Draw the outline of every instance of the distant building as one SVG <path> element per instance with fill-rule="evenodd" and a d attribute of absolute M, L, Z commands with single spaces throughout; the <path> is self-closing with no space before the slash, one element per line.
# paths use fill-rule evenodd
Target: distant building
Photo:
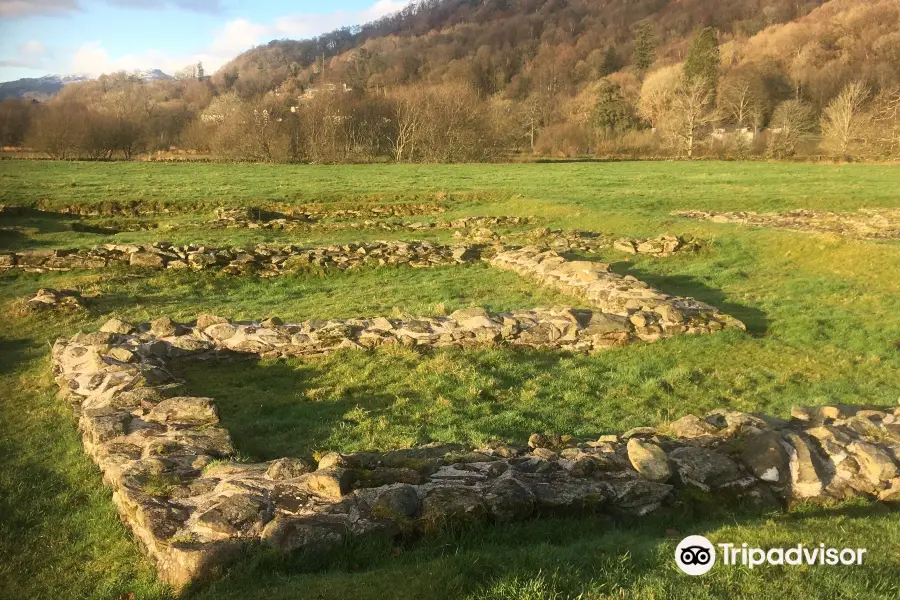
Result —
<path fill-rule="evenodd" d="M 303 94 L 298 97 L 302 101 L 308 101 L 315 97 L 318 94 L 323 92 L 328 93 L 336 93 L 339 91 L 337 85 L 332 83 L 326 83 L 321 88 L 313 86 L 306 88 Z M 345 83 L 341 83 L 341 92 L 346 93 L 351 92 L 352 88 Z"/>
<path fill-rule="evenodd" d="M 755 138 L 756 134 L 753 130 L 747 127 L 735 128 L 729 130 L 728 128 L 714 128 L 710 134 L 711 138 L 718 141 L 723 141 L 732 138 L 744 139 L 743 140 L 751 143 Z"/>

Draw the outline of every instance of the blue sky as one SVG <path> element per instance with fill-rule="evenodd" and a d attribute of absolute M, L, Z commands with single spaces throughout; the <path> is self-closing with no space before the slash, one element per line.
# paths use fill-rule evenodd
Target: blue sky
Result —
<path fill-rule="evenodd" d="M 308 0 L 239 2 L 228 0 L 0 0 L 0 81 L 51 74 L 84 73 L 95 75 L 112 71 L 158 68 L 170 74 L 187 65 L 202 61 L 208 74 L 239 53 L 255 45 L 279 38 L 303 39 L 346 25 L 360 24 L 401 9 L 409 0 L 341 0 L 326 2 Z"/>

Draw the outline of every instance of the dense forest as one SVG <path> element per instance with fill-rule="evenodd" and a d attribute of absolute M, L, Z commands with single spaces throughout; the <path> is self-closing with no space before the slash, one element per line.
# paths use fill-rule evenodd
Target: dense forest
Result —
<path fill-rule="evenodd" d="M 190 77 L 150 82 L 122 73 L 68 86 L 46 103 L 10 99 L 0 103 L 0 145 L 25 147 L 55 158 L 209 157 L 232 160 L 312 162 L 393 161 L 439 162 L 501 160 L 515 154 L 544 156 L 675 157 L 824 156 L 842 159 L 888 159 L 900 156 L 900 0 L 832 0 L 825 2 L 786 0 L 424 0 L 382 20 L 302 41 L 276 40 L 243 53 L 209 77 L 197 68 Z"/>

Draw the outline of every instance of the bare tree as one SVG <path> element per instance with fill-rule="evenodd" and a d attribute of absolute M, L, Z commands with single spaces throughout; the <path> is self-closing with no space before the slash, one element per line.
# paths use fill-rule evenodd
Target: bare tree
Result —
<path fill-rule="evenodd" d="M 707 81 L 699 78 L 682 79 L 677 87 L 673 96 L 671 108 L 664 120 L 664 128 L 670 136 L 679 155 L 683 154 L 688 158 L 692 158 L 697 140 L 703 128 L 717 120 L 713 109 L 714 101 L 714 92 L 710 87 Z"/>
<path fill-rule="evenodd" d="M 890 157 L 896 156 L 900 148 L 900 84 L 881 91 L 874 99 L 872 114 L 868 124 L 871 131 L 871 138 L 879 151 Z"/>
<path fill-rule="evenodd" d="M 638 105 L 638 110 L 641 116 L 649 122 L 654 128 L 660 128 L 670 112 L 675 92 L 683 77 L 681 68 L 677 65 L 664 67 L 649 74 L 642 85 Z"/>
<path fill-rule="evenodd" d="M 823 136 L 822 147 L 833 156 L 844 158 L 849 158 L 856 147 L 864 143 L 860 138 L 865 129 L 865 121 L 867 117 L 863 110 L 864 104 L 869 95 L 869 91 L 863 83 L 857 81 L 846 85 L 834 100 L 824 109 L 821 121 L 821 127 Z"/>
<path fill-rule="evenodd" d="M 802 101 L 794 99 L 782 102 L 776 107 L 772 118 L 766 155 L 772 158 L 786 158 L 795 154 L 797 145 L 801 138 L 812 130 L 814 121 L 811 108 Z"/>
<path fill-rule="evenodd" d="M 704 78 L 686 78 L 679 65 L 661 69 L 649 75 L 643 84 L 638 108 L 642 116 L 648 120 L 660 133 L 664 135 L 677 154 L 692 158 L 698 138 L 703 128 L 716 120 L 714 108 L 715 92 Z"/>
<path fill-rule="evenodd" d="M 51 158 L 60 160 L 77 157 L 82 145 L 87 114 L 86 108 L 82 104 L 72 101 L 64 101 L 41 107 L 34 117 L 26 139 L 26 144 L 39 151 L 47 153 Z"/>
<path fill-rule="evenodd" d="M 392 147 L 394 160 L 398 162 L 415 160 L 415 145 L 420 131 L 423 125 L 424 113 L 424 94 L 420 88 L 409 88 L 398 92 L 392 96 L 393 104 L 392 108 L 394 124 L 394 131 Z"/>
<path fill-rule="evenodd" d="M 17 146 L 21 145 L 29 127 L 31 119 L 37 106 L 27 99 L 17 99 L 9 98 L 0 102 L 0 146 Z"/>
<path fill-rule="evenodd" d="M 756 133 L 762 122 L 764 111 L 764 94 L 759 79 L 749 74 L 739 74 L 726 76 L 720 83 L 718 102 L 718 108 L 721 116 L 741 128 L 751 126 Z"/>

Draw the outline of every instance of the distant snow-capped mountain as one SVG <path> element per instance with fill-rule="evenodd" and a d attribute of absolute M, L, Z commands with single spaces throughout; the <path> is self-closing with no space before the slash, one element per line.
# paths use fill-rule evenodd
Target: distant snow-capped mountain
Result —
<path fill-rule="evenodd" d="M 169 80 L 174 78 L 158 69 L 146 69 L 144 70 L 135 70 L 129 74 L 137 76 L 145 81 L 162 80 Z"/>
<path fill-rule="evenodd" d="M 24 78 L 13 81 L 0 83 L 0 100 L 8 98 L 32 98 L 40 100 L 47 98 L 57 93 L 66 85 L 95 79 L 95 77 L 85 74 L 67 74 L 63 75 L 48 75 L 37 78 Z M 134 70 L 128 74 L 137 77 L 144 81 L 165 80 L 173 78 L 159 69 Z"/>

